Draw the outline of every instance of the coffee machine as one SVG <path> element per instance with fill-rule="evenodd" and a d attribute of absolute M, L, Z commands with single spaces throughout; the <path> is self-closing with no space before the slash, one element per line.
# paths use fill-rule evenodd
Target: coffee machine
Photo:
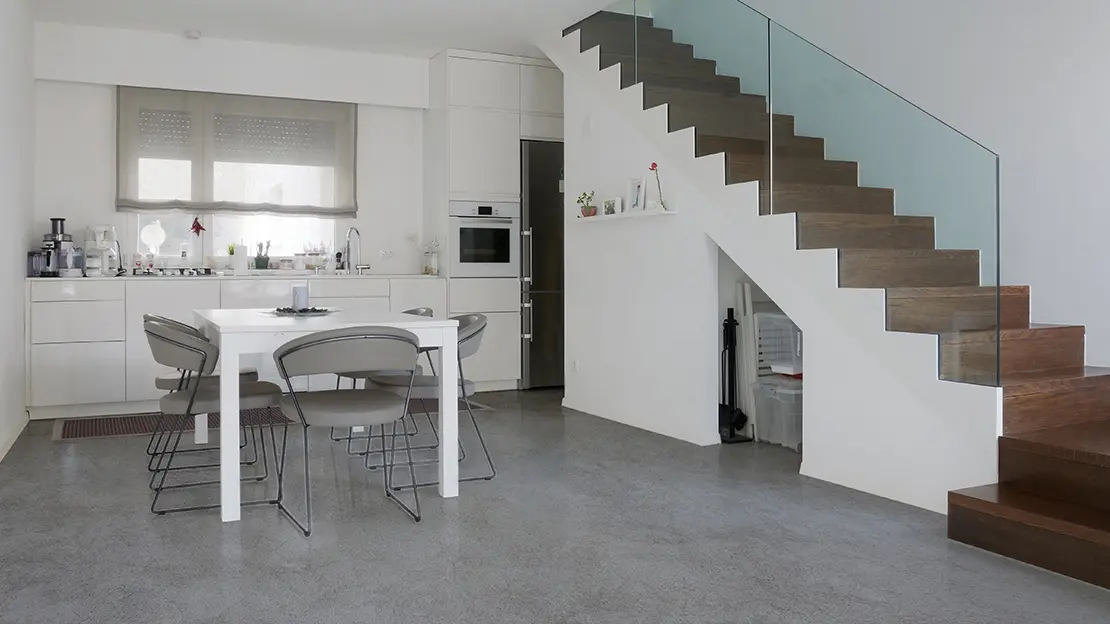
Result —
<path fill-rule="evenodd" d="M 81 248 L 74 245 L 71 235 L 65 233 L 65 218 L 51 218 L 51 233 L 44 235 L 41 247 L 43 258 L 40 276 L 45 277 L 65 277 L 70 278 L 83 276 L 83 254 Z"/>

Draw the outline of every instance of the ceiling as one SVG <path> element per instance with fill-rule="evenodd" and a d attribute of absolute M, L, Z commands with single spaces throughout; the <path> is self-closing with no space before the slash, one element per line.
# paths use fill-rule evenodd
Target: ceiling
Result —
<path fill-rule="evenodd" d="M 352 49 L 429 57 L 448 47 L 534 56 L 539 54 L 533 43 L 612 3 L 612 0 L 35 0 L 36 18 L 42 20 L 173 33 L 196 29 L 205 37 L 229 38 L 345 49 Z"/>

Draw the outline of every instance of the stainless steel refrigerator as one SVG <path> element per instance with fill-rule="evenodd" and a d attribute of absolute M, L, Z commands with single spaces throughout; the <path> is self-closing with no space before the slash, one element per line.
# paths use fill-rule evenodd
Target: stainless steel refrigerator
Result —
<path fill-rule="evenodd" d="M 522 358 L 523 378 L 521 384 L 522 390 L 564 386 L 564 236 L 565 210 L 561 185 L 564 157 L 563 143 L 535 141 L 522 141 L 522 241 L 521 266 L 523 300 L 522 315 L 523 341 Z"/>

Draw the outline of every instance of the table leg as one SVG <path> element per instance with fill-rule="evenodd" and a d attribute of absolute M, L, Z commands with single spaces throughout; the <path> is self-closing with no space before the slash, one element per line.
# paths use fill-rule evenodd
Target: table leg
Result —
<path fill-rule="evenodd" d="M 439 493 L 445 498 L 458 497 L 458 394 L 459 390 L 457 348 L 457 328 L 451 327 L 442 330 L 441 346 L 438 350 L 439 357 L 438 368 L 440 385 L 439 390 Z"/>
<path fill-rule="evenodd" d="M 220 471 L 221 517 L 224 522 L 232 522 L 240 520 L 241 515 L 240 468 L 240 420 L 239 355 L 233 341 L 229 341 L 221 337 L 219 369 L 220 403 Z"/>
<path fill-rule="evenodd" d="M 202 445 L 207 444 L 209 440 L 208 423 L 208 414 L 196 414 L 194 417 L 195 421 L 194 434 L 194 442 L 198 445 Z"/>

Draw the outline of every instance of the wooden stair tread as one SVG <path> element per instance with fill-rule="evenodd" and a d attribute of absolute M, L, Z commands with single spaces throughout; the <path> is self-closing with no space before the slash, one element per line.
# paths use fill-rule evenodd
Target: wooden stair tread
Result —
<path fill-rule="evenodd" d="M 886 214 L 812 213 L 795 213 L 797 232 L 797 245 L 799 249 L 820 249 L 824 248 L 851 249 L 874 249 L 878 248 L 901 249 L 933 249 L 935 242 L 934 221 L 932 217 L 900 216 Z"/>
<path fill-rule="evenodd" d="M 1080 539 L 1110 548 L 1110 512 L 1062 501 L 1040 497 L 1008 484 L 993 484 L 949 492 L 949 504 L 973 510 L 1030 526 Z"/>
<path fill-rule="evenodd" d="M 872 288 L 946 286 L 967 286 L 978 284 L 980 279 L 980 267 L 979 252 L 974 250 L 900 249 L 838 249 L 838 265 L 839 285 L 843 288 Z"/>
<path fill-rule="evenodd" d="M 767 154 L 767 138 L 746 138 L 723 136 L 698 131 L 696 138 L 696 156 L 701 157 L 718 153 Z M 824 159 L 824 140 L 819 138 L 793 135 L 781 138 L 776 137 L 774 151 L 775 155 Z"/>
<path fill-rule="evenodd" d="M 1003 436 L 1000 440 L 1000 444 L 1006 447 L 1046 456 L 1089 464 L 1110 469 L 1110 420 L 1105 420 L 1051 428 Z"/>
<path fill-rule="evenodd" d="M 1073 381 L 1110 376 L 1110 367 L 1083 366 L 1070 368 L 1014 373 L 1002 376 L 1001 383 L 1003 387 L 1014 386 L 1006 392 L 1010 396 L 1023 394 L 1022 390 L 1037 391 L 1032 387 L 1041 384 L 1050 384 L 1063 381 Z"/>

